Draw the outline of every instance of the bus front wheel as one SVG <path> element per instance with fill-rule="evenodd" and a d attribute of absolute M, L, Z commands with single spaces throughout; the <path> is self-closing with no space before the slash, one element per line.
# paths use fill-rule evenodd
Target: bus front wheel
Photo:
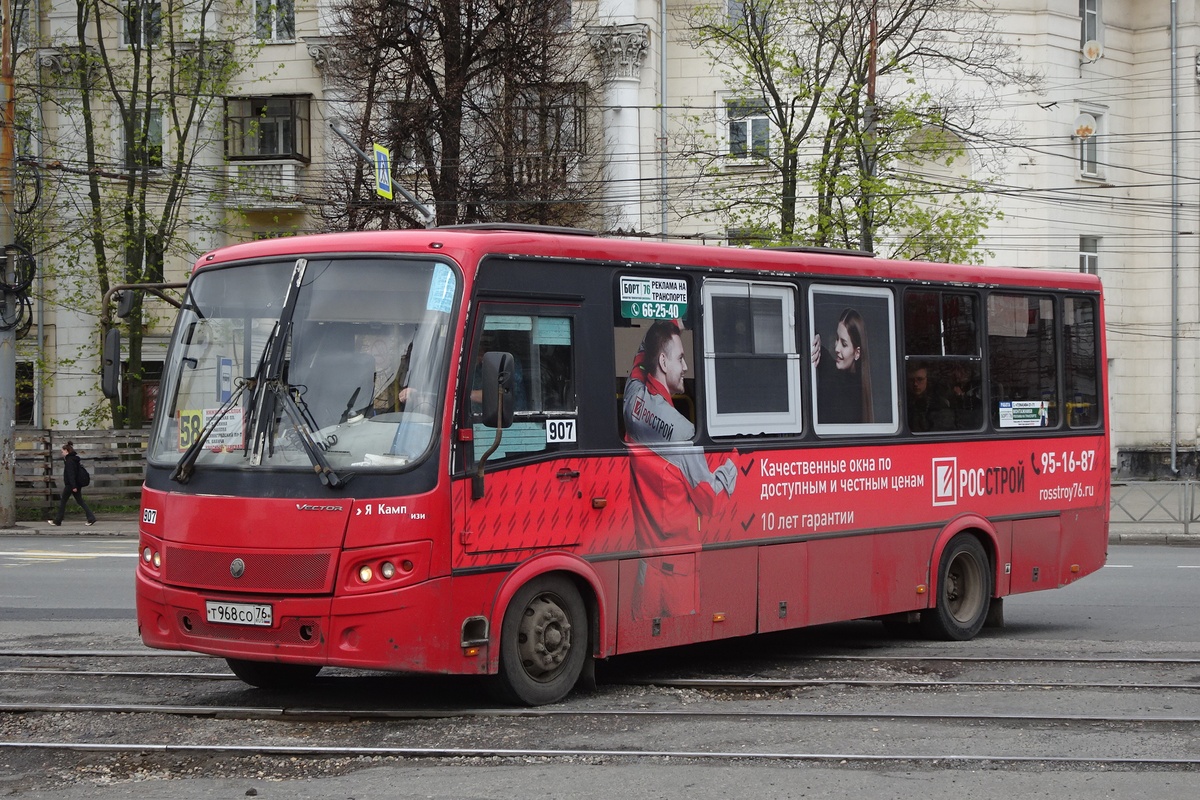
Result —
<path fill-rule="evenodd" d="M 938 639 L 964 641 L 974 638 L 982 628 L 987 618 L 992 592 L 993 577 L 988 557 L 979 540 L 970 534 L 959 534 L 949 541 L 940 559 L 937 580 L 937 594 L 935 606 L 921 613 L 921 627 L 928 636 Z"/>
<path fill-rule="evenodd" d="M 244 682 L 257 688 L 271 690 L 284 690 L 297 688 L 311 681 L 321 670 L 321 665 L 296 664 L 272 662 L 266 662 L 227 658 L 227 663 L 232 672 Z"/>
<path fill-rule="evenodd" d="M 571 581 L 563 576 L 553 575 L 536 578 L 521 588 L 512 599 L 505 614 L 499 643 L 500 653 L 499 673 L 493 681 L 494 693 L 503 702 L 533 706 L 557 702 L 570 692 L 580 677 L 588 655 L 589 641 L 586 609 L 579 591 Z"/>

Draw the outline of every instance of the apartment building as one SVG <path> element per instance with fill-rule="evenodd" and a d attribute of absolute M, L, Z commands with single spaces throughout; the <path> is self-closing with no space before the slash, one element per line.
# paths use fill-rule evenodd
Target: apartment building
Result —
<path fill-rule="evenodd" d="M 1027 268 L 1096 271 L 1107 285 L 1113 460 L 1123 474 L 1195 475 L 1200 422 L 1196 377 L 1200 359 L 1200 165 L 1197 136 L 1197 86 L 1200 79 L 1200 4 L 1192 0 L 1002 0 L 992 4 L 993 21 L 1016 57 L 1042 78 L 1035 89 L 994 87 L 1001 103 L 994 111 L 1015 135 L 996 141 L 992 152 L 972 152 L 967 171 L 989 162 L 986 189 L 1003 216 L 989 224 L 982 247 L 987 263 Z M 684 21 L 694 0 L 576 0 L 569 16 L 598 72 L 588 100 L 588 125 L 599 126 L 604 151 L 586 154 L 602 161 L 606 179 L 599 228 L 723 245 L 734 235 L 726 218 L 684 205 L 693 182 L 679 144 L 704 126 L 729 173 L 741 180 L 754 173 L 754 148 L 769 143 L 770 130 L 734 97 L 710 55 L 695 46 Z M 194 152 L 198 190 L 189 192 L 181 215 L 206 222 L 180 228 L 192 252 L 248 238 L 321 230 L 328 173 L 356 157 L 329 127 L 348 118 L 343 96 L 327 81 L 335 19 L 326 0 L 248 0 L 216 6 L 209 27 L 232 33 L 253 57 L 202 124 L 207 143 Z M 96 306 L 62 300 L 61 285 L 72 280 L 99 296 L 82 250 L 54 247 L 41 254 L 50 281 L 34 333 L 20 344 L 19 362 L 34 389 L 26 405 L 28 422 L 67 427 L 84 424 L 97 406 L 98 323 Z M 65 73 L 76 24 L 75 0 L 45 0 L 30 7 L 37 35 L 26 38 L 43 84 L 55 70 Z M 71 105 L 70 87 L 57 86 L 33 113 L 44 135 L 34 138 L 39 164 L 76 164 L 81 111 Z M 112 47 L 136 47 L 155 29 L 153 14 L 133 29 L 115 20 L 104 29 Z M 60 209 L 84 208 L 85 177 L 60 170 L 43 185 L 73 199 Z M 144 348 L 149 377 L 165 346 L 166 330 L 151 329 Z M 190 260 L 176 254 L 165 265 L 169 278 L 183 279 Z M 746 0 L 718 0 L 731 15 L 740 14 Z"/>

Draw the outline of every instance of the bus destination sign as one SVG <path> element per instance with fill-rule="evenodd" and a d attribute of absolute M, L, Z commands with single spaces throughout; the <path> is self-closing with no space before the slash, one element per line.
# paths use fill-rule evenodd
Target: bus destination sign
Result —
<path fill-rule="evenodd" d="M 679 279 L 630 277 L 620 277 L 620 296 L 622 317 L 628 319 L 682 319 L 687 313 L 688 298 L 686 280 Z"/>

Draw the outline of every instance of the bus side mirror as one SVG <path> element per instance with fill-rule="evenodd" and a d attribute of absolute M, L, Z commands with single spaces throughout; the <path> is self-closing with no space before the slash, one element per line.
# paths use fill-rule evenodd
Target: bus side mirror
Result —
<path fill-rule="evenodd" d="M 513 388 L 515 369 L 515 360 L 511 353 L 498 351 L 484 353 L 482 367 L 481 403 L 482 409 L 482 424 L 488 427 L 499 428 L 511 427 L 514 410 L 514 397 Z"/>
<path fill-rule="evenodd" d="M 107 332 L 104 343 L 102 355 L 102 369 L 101 386 L 103 394 L 110 399 L 119 399 L 121 375 L 121 337 L 120 330 L 114 327 Z"/>
<path fill-rule="evenodd" d="M 124 319 L 129 317 L 132 313 L 134 307 L 135 295 L 133 290 L 125 290 L 117 294 L 117 308 L 116 313 L 119 318 Z"/>

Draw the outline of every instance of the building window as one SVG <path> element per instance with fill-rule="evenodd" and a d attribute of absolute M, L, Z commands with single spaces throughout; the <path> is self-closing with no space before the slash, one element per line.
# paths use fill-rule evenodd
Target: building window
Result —
<path fill-rule="evenodd" d="M 269 97 L 227 98 L 226 103 L 226 157 L 230 160 L 294 159 L 307 163 L 310 157 L 309 138 L 310 125 L 309 110 L 310 98 L 306 96 L 276 96 Z"/>
<path fill-rule="evenodd" d="M 36 399 L 35 388 L 35 374 L 34 363 L 27 361 L 17 361 L 16 366 L 16 383 L 15 422 L 19 425 L 33 425 Z"/>
<path fill-rule="evenodd" d="M 1079 240 L 1079 268 L 1080 272 L 1093 275 L 1098 274 L 1098 259 L 1099 237 L 1085 236 L 1081 236 Z"/>
<path fill-rule="evenodd" d="M 1079 167 L 1081 176 L 1089 178 L 1102 178 L 1103 174 L 1099 141 L 1104 124 L 1102 115 L 1094 110 L 1089 112 L 1096 121 L 1095 132 L 1088 136 L 1079 139 Z"/>
<path fill-rule="evenodd" d="M 157 170 L 163 167 L 163 116 L 161 110 L 156 108 L 135 113 L 131 121 L 134 129 L 132 137 L 128 135 L 128 131 L 122 127 L 122 149 L 124 168 L 131 171 L 139 169 Z"/>
<path fill-rule="evenodd" d="M 432 122 L 433 110 L 428 102 L 412 100 L 390 102 L 388 112 L 392 120 L 403 120 L 404 124 L 396 127 L 390 134 L 391 138 L 389 145 L 391 150 L 393 167 L 397 172 L 408 172 L 420 170 L 425 162 L 425 153 L 427 148 L 437 148 L 439 140 L 437 128 Z M 433 152 L 435 160 L 438 153 Z"/>
<path fill-rule="evenodd" d="M 128 47 L 135 48 L 154 47 L 161 41 L 162 29 L 162 9 L 160 0 L 130 0 L 126 3 L 121 34 L 121 45 Z"/>
<path fill-rule="evenodd" d="M 752 30 L 763 32 L 766 28 L 766 14 L 770 4 L 762 3 L 758 0 L 727 0 L 727 17 L 729 26 L 737 28 L 748 27 Z"/>
<path fill-rule="evenodd" d="M 550 11 L 552 28 L 559 31 L 566 31 L 571 29 L 572 23 L 572 4 L 571 0 L 559 0 Z"/>
<path fill-rule="evenodd" d="M 583 87 L 573 84 L 548 84 L 524 89 L 512 100 L 513 118 L 514 176 L 518 183 L 562 182 L 568 178 L 574 164 L 583 151 L 585 108 Z"/>
<path fill-rule="evenodd" d="M 525 89 L 514 99 L 515 133 L 516 138 L 526 152 L 542 153 L 581 154 L 584 139 L 583 128 L 585 113 L 584 91 L 581 86 L 574 84 L 547 84 Z"/>
<path fill-rule="evenodd" d="M 1099 20 L 1099 12 L 1100 0 L 1080 0 L 1081 34 L 1080 46 L 1090 41 L 1099 41 L 1100 37 Z"/>
<path fill-rule="evenodd" d="M 289 41 L 295 39 L 295 0 L 255 0 L 256 36 L 263 41 Z"/>
<path fill-rule="evenodd" d="M 726 114 L 728 121 L 729 157 L 737 159 L 765 159 L 769 153 L 770 127 L 765 104 L 760 101 L 732 100 L 726 102 Z"/>

